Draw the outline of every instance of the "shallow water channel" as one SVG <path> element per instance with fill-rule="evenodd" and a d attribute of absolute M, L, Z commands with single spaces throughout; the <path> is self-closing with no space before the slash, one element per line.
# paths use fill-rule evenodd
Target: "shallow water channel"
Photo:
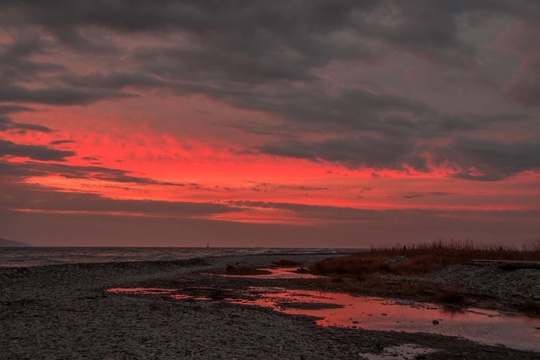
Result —
<path fill-rule="evenodd" d="M 470 308 L 459 312 L 449 311 L 438 305 L 367 297 L 359 297 L 339 293 L 289 289 L 272 287 L 252 287 L 236 298 L 227 298 L 223 300 L 231 303 L 267 307 L 286 314 L 305 315 L 316 317 L 319 326 L 335 326 L 387 331 L 422 332 L 453 336 L 460 336 L 478 342 L 493 345 L 503 345 L 511 348 L 536 351 L 540 352 L 540 319 L 486 310 Z M 107 291 L 114 293 L 157 295 L 167 295 L 177 299 L 193 299 L 201 301 L 212 301 L 205 297 L 195 297 L 183 294 L 181 289 L 131 288 L 114 288 Z M 263 278 L 272 278 L 294 277 L 289 270 L 280 269 L 271 274 L 252 277 Z M 295 274 L 300 277 L 306 274 Z"/>

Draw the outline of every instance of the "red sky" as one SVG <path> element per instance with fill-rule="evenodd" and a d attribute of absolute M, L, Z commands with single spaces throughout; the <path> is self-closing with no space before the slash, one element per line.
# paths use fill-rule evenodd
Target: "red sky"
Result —
<path fill-rule="evenodd" d="M 404 244 L 441 239 L 519 245 L 540 239 L 540 49 L 538 45 L 540 4 L 523 0 L 449 2 L 429 1 L 411 3 L 394 0 L 356 3 L 336 1 L 243 2 L 199 1 L 81 2 L 4 1 L 0 6 L 0 236 L 41 246 L 206 246 L 363 247 L 380 244 Z"/>

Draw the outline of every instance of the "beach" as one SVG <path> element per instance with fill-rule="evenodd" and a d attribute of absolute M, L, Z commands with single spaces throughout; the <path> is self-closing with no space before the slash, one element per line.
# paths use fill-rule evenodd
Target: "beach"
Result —
<path fill-rule="evenodd" d="M 268 267 L 284 255 L 251 255 L 245 256 L 211 257 L 176 261 L 122 262 L 95 264 L 72 264 L 16 268 L 0 268 L 0 338 L 0 359 L 276 359 L 356 359 L 395 358 L 408 358 L 396 353 L 392 358 L 392 352 L 401 346 L 426 349 L 431 352 L 414 355 L 418 359 L 539 359 L 539 353 L 476 343 L 465 339 L 431 334 L 365 330 L 360 328 L 325 327 L 317 325 L 313 317 L 285 314 L 264 307 L 236 304 L 225 301 L 227 297 L 249 287 L 273 287 L 296 288 L 300 285 L 293 280 L 281 279 L 234 278 L 215 275 L 224 272 L 227 266 L 239 264 L 252 267 Z M 110 292 L 111 288 L 183 289 L 194 294 L 202 293 L 206 299 L 191 297 L 176 299 L 164 294 L 148 295 Z M 293 259 L 307 265 L 330 256 L 326 254 L 312 255 L 295 255 Z"/>

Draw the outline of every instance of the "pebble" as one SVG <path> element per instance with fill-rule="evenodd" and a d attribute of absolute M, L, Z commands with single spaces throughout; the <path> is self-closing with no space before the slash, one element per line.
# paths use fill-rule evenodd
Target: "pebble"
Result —
<path fill-rule="evenodd" d="M 326 328 L 316 326 L 312 318 L 279 314 L 270 310 L 215 302 L 198 302 L 174 301 L 160 296 L 148 297 L 104 293 L 106 287 L 150 285 L 157 287 L 173 282 L 177 286 L 196 287 L 202 284 L 228 289 L 253 283 L 257 280 L 236 280 L 200 275 L 213 269 L 224 269 L 227 263 L 238 261 L 264 266 L 276 259 L 268 255 L 239 258 L 216 258 L 184 262 L 174 262 L 61 265 L 14 270 L 0 268 L 0 346 L 2 359 L 80 358 L 101 359 L 135 358 L 232 359 L 355 359 L 359 353 L 376 352 L 395 345 L 414 342 L 438 349 L 442 358 L 453 358 L 453 355 L 468 353 L 470 358 L 490 360 L 536 359 L 538 354 L 500 348 L 496 353 L 485 352 L 490 348 L 459 339 L 426 334 L 369 331 L 360 329 Z M 272 281 L 275 285 L 286 286 L 292 282 Z"/>

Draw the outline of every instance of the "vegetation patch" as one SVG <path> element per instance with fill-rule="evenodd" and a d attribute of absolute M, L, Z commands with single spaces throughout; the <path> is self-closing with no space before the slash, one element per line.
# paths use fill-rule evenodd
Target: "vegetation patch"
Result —
<path fill-rule="evenodd" d="M 540 242 L 527 244 L 521 249 L 515 247 L 487 245 L 476 245 L 471 242 L 447 242 L 440 241 L 431 243 L 423 243 L 410 246 L 400 246 L 373 248 L 369 251 L 342 257 L 325 260 L 317 263 L 312 268 L 313 273 L 317 275 L 357 275 L 364 276 L 371 273 L 385 273 L 399 275 L 406 275 L 425 276 L 451 265 L 457 264 L 465 261 L 478 259 L 489 260 L 536 261 L 540 261 Z M 405 261 L 391 261 L 394 259 L 408 259 Z"/>
<path fill-rule="evenodd" d="M 440 303 L 454 305 L 466 305 L 467 301 L 466 296 L 458 291 L 445 290 L 439 291 L 435 297 L 435 301 Z"/>
<path fill-rule="evenodd" d="M 367 251 L 351 255 L 328 259 L 315 263 L 310 269 L 313 274 L 324 276 L 317 279 L 307 279 L 302 281 L 329 291 L 339 291 L 369 295 L 391 297 L 400 297 L 439 303 L 451 306 L 459 307 L 483 301 L 482 295 L 466 294 L 461 288 L 459 279 L 451 284 L 434 283 L 428 279 L 430 275 L 449 266 L 476 260 L 501 261 L 515 261 L 509 267 L 514 268 L 530 262 L 534 265 L 540 261 L 540 240 L 536 243 L 531 243 L 521 248 L 512 247 L 475 245 L 471 242 L 445 242 L 441 241 L 410 246 L 398 246 L 373 248 Z M 529 314 L 540 314 L 540 304 L 535 300 L 513 306 Z"/>

